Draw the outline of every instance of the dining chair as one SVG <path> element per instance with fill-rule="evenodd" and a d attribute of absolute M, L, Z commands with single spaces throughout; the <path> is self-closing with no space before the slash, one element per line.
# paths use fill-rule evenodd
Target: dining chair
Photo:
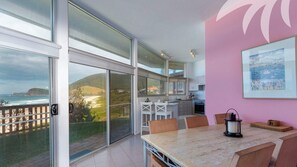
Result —
<path fill-rule="evenodd" d="M 178 126 L 177 121 L 174 117 L 173 119 L 169 119 L 157 120 L 149 121 L 149 130 L 150 134 L 163 133 L 163 132 L 174 131 L 178 130 Z"/>
<path fill-rule="evenodd" d="M 151 167 L 169 167 L 167 165 L 160 160 L 154 155 L 152 153 L 151 158 Z"/>
<path fill-rule="evenodd" d="M 217 124 L 225 124 L 226 113 L 222 113 L 218 114 L 215 114 L 216 125 Z M 228 118 L 230 114 L 228 112 L 227 114 L 227 118 Z"/>
<path fill-rule="evenodd" d="M 178 124 L 176 119 L 174 118 L 172 119 L 167 119 L 159 120 L 149 121 L 149 130 L 150 134 L 162 133 L 165 132 L 174 131 L 178 130 Z M 168 166 L 152 154 L 151 155 L 151 167 L 166 167 Z"/>
<path fill-rule="evenodd" d="M 230 167 L 265 167 L 269 166 L 269 163 L 271 159 L 273 151 L 275 147 L 275 144 L 271 142 L 267 142 L 269 143 L 266 143 L 248 148 L 237 152 L 234 155 L 231 162 Z"/>
<path fill-rule="evenodd" d="M 172 118 L 172 111 L 168 111 L 167 108 L 168 103 L 166 102 L 164 103 L 158 102 L 153 103 L 155 104 L 155 120 L 159 119 L 158 118 L 158 115 L 161 120 L 163 118 L 161 118 L 163 115 L 166 120 L 168 117 Z"/>
<path fill-rule="evenodd" d="M 187 129 L 192 128 L 200 127 L 205 126 L 209 126 L 209 125 L 208 121 L 207 116 L 202 116 L 203 115 L 199 116 L 191 116 L 183 118 L 185 119 L 185 124 Z"/>
<path fill-rule="evenodd" d="M 281 138 L 277 141 L 277 145 L 273 153 L 272 158 L 272 162 L 271 160 L 270 166 L 275 167 L 296 167 L 297 165 L 297 133 L 290 135 Z"/>
<path fill-rule="evenodd" d="M 153 117 L 153 113 L 154 115 L 155 113 L 152 109 L 152 102 L 141 102 L 141 136 L 142 134 L 143 128 L 148 128 L 148 121 L 151 121 Z"/>

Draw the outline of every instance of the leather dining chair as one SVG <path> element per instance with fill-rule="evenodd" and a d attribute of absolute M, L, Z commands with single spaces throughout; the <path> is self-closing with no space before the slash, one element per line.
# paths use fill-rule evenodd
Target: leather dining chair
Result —
<path fill-rule="evenodd" d="M 185 119 L 185 124 L 187 129 L 192 128 L 200 127 L 205 126 L 209 126 L 209 125 L 208 121 L 207 116 L 191 116 L 183 118 Z"/>
<path fill-rule="evenodd" d="M 169 119 L 159 120 L 149 121 L 149 130 L 150 134 L 163 133 L 163 132 L 174 131 L 178 130 L 178 124 L 176 119 L 174 117 L 173 119 Z"/>
<path fill-rule="evenodd" d="M 274 151 L 272 157 L 273 157 L 271 162 L 270 165 L 272 167 L 296 167 L 297 165 L 297 133 L 290 135 L 280 138 L 277 142 L 277 146 Z"/>
<path fill-rule="evenodd" d="M 174 118 L 172 119 L 167 119 L 159 120 L 149 121 L 149 130 L 150 134 L 162 133 L 171 131 L 175 131 L 178 130 L 178 124 L 176 119 Z M 155 155 L 151 154 L 151 167 L 167 167 L 167 165 L 156 157 Z"/>
<path fill-rule="evenodd" d="M 271 142 L 270 142 L 252 147 L 236 152 L 233 157 L 230 167 L 265 167 L 269 166 L 270 161 L 272 156 L 273 151 L 275 147 L 275 144 Z"/>
<path fill-rule="evenodd" d="M 226 113 L 221 113 L 219 114 L 215 114 L 216 125 L 217 124 L 225 124 Z M 227 117 L 228 118 L 230 114 L 228 112 Z"/>

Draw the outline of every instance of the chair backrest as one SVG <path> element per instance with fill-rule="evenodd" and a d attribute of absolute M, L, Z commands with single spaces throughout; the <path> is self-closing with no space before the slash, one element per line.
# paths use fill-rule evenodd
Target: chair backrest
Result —
<path fill-rule="evenodd" d="M 155 112 L 167 112 L 167 102 L 165 103 L 157 102 L 153 103 L 155 104 Z"/>
<path fill-rule="evenodd" d="M 223 113 L 219 114 L 215 114 L 216 125 L 217 124 L 225 124 L 226 113 Z M 228 112 L 227 117 L 228 118 L 230 114 Z"/>
<path fill-rule="evenodd" d="M 295 134 L 289 135 L 281 138 L 279 139 L 278 144 L 273 154 L 273 157 L 276 158 L 275 165 L 275 167 L 296 167 L 297 165 L 297 133 Z"/>
<path fill-rule="evenodd" d="M 150 134 L 161 133 L 170 131 L 174 131 L 178 130 L 178 126 L 177 121 L 175 118 L 171 119 L 157 120 L 149 121 L 149 130 Z"/>
<path fill-rule="evenodd" d="M 193 128 L 198 127 L 207 126 L 209 125 L 208 120 L 206 116 L 189 116 L 191 117 L 187 117 L 183 118 L 185 119 L 185 124 L 187 129 L 189 128 Z"/>
<path fill-rule="evenodd" d="M 152 102 L 141 102 L 141 112 L 152 112 Z"/>
<path fill-rule="evenodd" d="M 273 151 L 275 147 L 275 144 L 271 142 L 267 143 L 252 147 L 236 152 L 233 157 L 230 167 L 268 167 L 272 156 Z"/>

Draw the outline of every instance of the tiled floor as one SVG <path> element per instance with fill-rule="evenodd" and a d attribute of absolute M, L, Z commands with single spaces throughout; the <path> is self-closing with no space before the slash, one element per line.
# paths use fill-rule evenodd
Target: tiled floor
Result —
<path fill-rule="evenodd" d="M 131 136 L 116 143 L 107 148 L 104 149 L 87 157 L 71 165 L 71 167 L 142 167 L 143 165 L 143 144 L 139 134 L 135 136 Z M 185 127 L 184 121 L 184 117 L 179 117 L 178 122 L 179 129 L 184 129 Z M 143 133 L 146 134 L 148 133 Z"/>
<path fill-rule="evenodd" d="M 86 158 L 71 165 L 71 167 L 142 167 L 143 165 L 143 148 L 142 141 L 139 135 L 135 135 L 137 136 L 131 136 L 119 142 L 114 144 L 107 148 L 102 150 L 97 153 Z"/>

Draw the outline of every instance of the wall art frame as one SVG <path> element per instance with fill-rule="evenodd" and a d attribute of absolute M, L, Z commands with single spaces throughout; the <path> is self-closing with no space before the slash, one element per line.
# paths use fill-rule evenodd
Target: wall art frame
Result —
<path fill-rule="evenodd" d="M 242 51 L 242 64 L 243 86 L 243 98 L 260 98 L 283 99 L 297 99 L 296 70 L 296 54 L 296 36 L 270 43 L 252 48 L 248 49 Z"/>

